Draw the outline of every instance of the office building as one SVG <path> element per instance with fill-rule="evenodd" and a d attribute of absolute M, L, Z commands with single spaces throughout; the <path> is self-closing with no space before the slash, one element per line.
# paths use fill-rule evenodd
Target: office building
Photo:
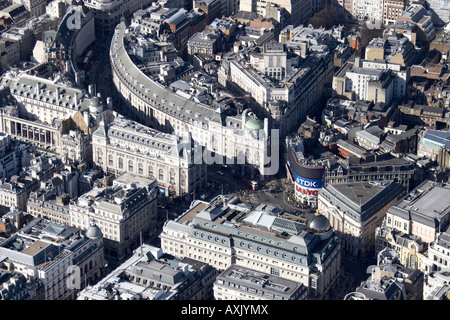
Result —
<path fill-rule="evenodd" d="M 380 226 L 387 211 L 404 193 L 404 187 L 393 181 L 362 181 L 357 182 L 333 184 L 329 184 L 320 191 L 318 198 L 318 211 L 328 218 L 333 229 L 342 236 L 344 246 L 346 251 L 350 254 L 359 257 L 372 256 L 375 251 L 375 229 Z"/>
<path fill-rule="evenodd" d="M 248 300 L 252 301 L 257 300 L 304 300 L 307 296 L 307 290 L 303 284 L 293 281 L 288 280 L 272 275 L 256 271 L 243 267 L 235 265 L 231 265 L 230 267 L 217 276 L 214 286 L 214 296 L 215 300 Z"/>
<path fill-rule="evenodd" d="M 92 217 L 103 232 L 105 257 L 113 262 L 124 261 L 140 243 L 146 239 L 151 239 L 158 234 L 158 229 L 162 224 L 161 217 L 157 216 L 156 200 L 157 194 L 157 183 L 154 179 L 150 179 L 129 173 L 125 173 L 113 180 L 113 185 L 108 187 L 95 187 L 90 191 L 80 196 L 69 203 L 70 224 L 85 231 L 89 226 Z"/>
<path fill-rule="evenodd" d="M 134 250 L 133 255 L 112 272 L 104 277 L 101 281 L 86 288 L 78 295 L 77 300 L 208 300 L 212 298 L 212 288 L 217 272 L 207 264 L 189 259 L 179 259 L 163 254 L 161 249 L 144 244 Z"/>
<path fill-rule="evenodd" d="M 241 0 L 239 3 L 239 11 L 254 12 L 264 17 L 264 12 L 267 6 L 277 6 L 284 7 L 290 14 L 290 24 L 297 26 L 301 24 L 305 24 L 312 15 L 312 5 L 311 0 L 293 0 L 285 1 L 273 0 L 269 1 L 249 0 Z"/>
<path fill-rule="evenodd" d="M 245 203 L 241 203 L 237 197 L 229 199 L 218 195 L 212 202 L 197 201 L 192 204 L 190 209 L 175 221 L 170 220 L 166 222 L 160 235 L 161 241 L 161 247 L 165 253 L 180 257 L 187 257 L 207 263 L 219 270 L 223 271 L 233 265 L 272 275 L 303 284 L 308 289 L 308 297 L 315 298 L 325 298 L 339 276 L 340 268 L 340 255 L 341 249 L 340 242 L 332 230 L 327 218 L 323 215 L 312 215 L 307 221 L 271 205 L 261 204 L 255 208 Z"/>
<path fill-rule="evenodd" d="M 39 281 L 43 288 L 41 300 L 58 300 L 75 299 L 78 290 L 82 289 L 86 284 L 97 281 L 101 275 L 104 265 L 101 233 L 93 221 L 91 227 L 85 233 L 81 233 L 80 229 L 54 223 L 38 217 L 0 244 L 0 256 L 5 257 L 3 263 L 8 270 L 18 271 L 31 281 Z M 69 268 L 77 268 L 80 278 L 75 280 L 74 286 L 67 285 L 71 280 Z"/>
<path fill-rule="evenodd" d="M 108 0 L 95 1 L 91 0 L 84 1 L 84 5 L 92 11 L 95 21 L 95 31 L 98 36 L 105 36 L 113 34 L 115 28 L 120 22 L 121 17 L 128 18 L 139 9 L 147 7 L 152 3 L 148 0 L 141 1 L 135 0 L 121 0 L 112 2 Z"/>
<path fill-rule="evenodd" d="M 450 1 L 446 0 L 427 0 L 427 2 L 431 10 L 433 10 L 437 17 L 435 24 L 438 26 L 441 26 L 447 24 L 450 20 Z"/>
<path fill-rule="evenodd" d="M 405 8 L 405 0 L 384 0 L 383 3 L 383 21 L 384 25 L 390 25 L 395 23 L 400 15 L 401 15 Z"/>
<path fill-rule="evenodd" d="M 195 155 L 201 157 L 203 150 L 200 145 L 195 146 L 188 133 L 183 139 L 171 134 L 163 133 L 122 117 L 118 117 L 109 125 L 102 123 L 93 135 L 92 144 L 94 162 L 106 172 L 118 175 L 125 172 L 131 173 L 144 177 L 150 177 L 157 180 L 160 192 L 166 195 L 185 197 L 189 198 L 194 191 L 198 193 L 206 186 L 207 172 L 207 164 L 203 161 L 196 161 Z"/>
<path fill-rule="evenodd" d="M 448 268 L 440 271 L 433 272 L 428 275 L 423 287 L 423 294 L 424 300 L 450 300 L 450 283 L 449 285 L 450 277 L 450 271 Z"/>
<path fill-rule="evenodd" d="M 241 88 L 244 92 L 248 92 L 259 105 L 264 113 L 270 116 L 275 128 L 280 131 L 280 135 L 284 136 L 298 128 L 298 123 L 306 120 L 307 116 L 316 113 L 325 94 L 325 84 L 331 83 L 333 75 L 333 59 L 328 51 L 311 52 L 303 59 L 297 54 L 287 50 L 287 45 L 273 41 L 262 44 L 262 52 L 255 52 L 253 48 L 246 49 L 248 57 L 243 59 L 241 53 L 228 55 L 224 58 L 218 73 L 218 81 L 224 86 L 231 82 Z"/>
<path fill-rule="evenodd" d="M 383 250 L 377 257 L 377 265 L 370 266 L 370 277 L 359 286 L 356 291 L 347 295 L 343 300 L 377 300 L 381 301 L 386 300 L 422 300 L 422 291 L 424 280 L 424 275 L 421 271 L 407 268 L 399 264 L 395 250 Z"/>
<path fill-rule="evenodd" d="M 445 184 L 439 184 L 430 180 L 426 180 L 402 198 L 388 210 L 381 226 L 376 231 L 376 247 L 377 253 L 386 247 L 395 248 L 399 254 L 399 260 L 401 264 L 412 269 L 418 269 L 424 272 L 430 272 L 436 269 L 439 264 L 437 261 L 447 261 L 445 260 L 439 260 L 438 255 L 433 254 L 433 248 L 427 256 L 428 246 L 432 247 L 439 246 L 436 242 L 440 233 L 447 228 L 449 219 L 449 212 L 446 199 L 449 187 Z M 441 237 L 445 239 L 445 235 Z"/>
<path fill-rule="evenodd" d="M 383 60 L 391 64 L 397 64 L 403 67 L 408 67 L 412 65 L 415 61 L 417 57 L 415 48 L 412 42 L 406 37 L 398 36 L 399 37 L 394 37 L 376 38 L 372 39 L 367 46 L 365 52 L 365 60 L 372 61 L 381 61 Z"/>
<path fill-rule="evenodd" d="M 394 92 L 394 76 L 391 70 L 381 70 L 364 68 L 359 65 L 359 61 L 355 59 L 355 62 L 348 62 L 334 75 L 333 79 L 332 88 L 336 97 L 345 97 L 350 100 L 362 100 L 373 101 L 374 103 L 381 102 L 389 106 L 392 101 Z"/>
<path fill-rule="evenodd" d="M 187 132 L 191 132 L 194 142 L 204 146 L 210 156 L 203 160 L 208 163 L 217 162 L 223 162 L 242 164 L 242 170 L 248 169 L 254 175 L 258 170 L 262 177 L 270 173 L 271 167 L 264 165 L 269 162 L 266 155 L 268 149 L 269 131 L 268 119 L 261 120 L 247 114 L 249 110 L 238 117 L 229 115 L 220 108 L 214 109 L 207 105 L 182 97 L 164 87 L 143 73 L 131 60 L 124 45 L 124 37 L 126 29 L 126 24 L 122 23 L 118 25 L 112 41 L 110 56 L 112 68 L 113 81 L 120 94 L 125 99 L 125 104 L 134 115 L 144 124 L 161 131 L 174 134 L 181 137 Z M 276 145 L 274 142 L 271 146 L 273 158 L 277 155 Z"/>

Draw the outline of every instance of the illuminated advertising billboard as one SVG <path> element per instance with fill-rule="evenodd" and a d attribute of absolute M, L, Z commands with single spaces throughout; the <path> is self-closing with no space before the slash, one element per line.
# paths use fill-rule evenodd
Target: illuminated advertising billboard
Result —
<path fill-rule="evenodd" d="M 322 180 L 318 180 L 308 179 L 301 177 L 296 174 L 295 175 L 295 191 L 297 195 L 302 196 L 310 196 L 317 197 L 319 191 L 322 187 Z"/>

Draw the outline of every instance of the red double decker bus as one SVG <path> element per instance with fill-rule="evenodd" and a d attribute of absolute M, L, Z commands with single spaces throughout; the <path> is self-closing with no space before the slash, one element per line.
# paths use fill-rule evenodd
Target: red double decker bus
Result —
<path fill-rule="evenodd" d="M 242 178 L 242 182 L 246 185 L 251 189 L 253 190 L 257 190 L 258 188 L 258 183 L 256 181 L 252 180 L 248 180 L 244 178 Z"/>

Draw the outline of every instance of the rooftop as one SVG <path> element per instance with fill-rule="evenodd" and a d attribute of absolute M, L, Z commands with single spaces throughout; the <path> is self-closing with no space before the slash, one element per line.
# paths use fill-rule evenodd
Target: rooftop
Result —
<path fill-rule="evenodd" d="M 333 203 L 334 205 L 339 206 L 341 211 L 350 216 L 354 220 L 363 222 L 368 220 L 378 211 L 403 193 L 404 187 L 394 181 L 362 181 L 360 182 L 351 182 L 339 184 L 330 184 L 321 190 L 319 197 L 322 197 Z"/>
<path fill-rule="evenodd" d="M 276 276 L 267 274 L 249 269 L 241 266 L 233 265 L 220 274 L 216 279 L 216 284 L 224 285 L 224 284 L 228 285 L 234 289 L 243 292 L 249 292 L 265 298 L 289 300 L 305 289 L 302 284 Z"/>
<path fill-rule="evenodd" d="M 184 122 L 190 123 L 203 128 L 207 128 L 210 121 L 222 122 L 221 114 L 215 109 L 207 105 L 184 98 L 171 91 L 148 77 L 132 62 L 126 50 L 124 36 L 127 31 L 125 23 L 120 23 L 117 27 L 112 42 L 110 52 L 112 63 L 112 67 L 123 76 L 122 81 L 126 81 L 128 85 L 137 95 L 146 100 L 163 112 Z M 231 117 L 227 117 L 226 121 L 226 125 L 236 129 L 240 129 L 241 120 Z"/>
<path fill-rule="evenodd" d="M 427 225 L 435 229 L 439 224 L 440 219 L 445 216 L 450 212 L 450 185 L 438 183 L 428 180 L 427 180 L 401 199 L 401 200 L 388 210 L 389 213 L 399 216 L 407 220 L 410 220 Z"/>
<path fill-rule="evenodd" d="M 189 233 L 191 237 L 205 239 L 212 242 L 216 242 L 226 246 L 245 246 L 266 255 L 279 255 L 286 259 L 303 265 L 307 264 L 306 256 L 318 254 L 317 259 L 323 259 L 332 245 L 328 247 L 322 243 L 334 243 L 334 238 L 329 231 L 319 237 L 316 231 L 309 230 L 306 219 L 283 210 L 275 206 L 267 204 L 261 204 L 256 207 L 241 202 L 237 197 L 231 198 L 222 196 L 218 196 L 209 203 L 197 200 L 192 204 L 190 209 L 175 221 L 168 221 L 165 225 L 169 228 L 179 229 Z"/>
<path fill-rule="evenodd" d="M 135 250 L 133 256 L 127 260 L 117 268 L 93 286 L 89 286 L 81 292 L 78 298 L 80 300 L 86 299 L 95 300 L 139 300 L 143 299 L 150 300 L 169 300 L 174 299 L 179 291 L 184 290 L 189 287 L 182 284 L 190 281 L 197 271 L 185 260 L 181 261 L 170 256 L 163 255 L 161 249 L 144 244 Z"/>

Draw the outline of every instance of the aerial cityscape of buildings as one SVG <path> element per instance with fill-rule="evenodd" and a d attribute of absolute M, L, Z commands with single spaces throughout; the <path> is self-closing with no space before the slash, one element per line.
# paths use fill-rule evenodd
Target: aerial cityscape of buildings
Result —
<path fill-rule="evenodd" d="M 444 0 L 192 0 L 1 0 L 0 13 L 0 300 L 244 300 L 450 300 L 450 1 Z M 266 312 L 262 304 L 251 311 Z"/>

